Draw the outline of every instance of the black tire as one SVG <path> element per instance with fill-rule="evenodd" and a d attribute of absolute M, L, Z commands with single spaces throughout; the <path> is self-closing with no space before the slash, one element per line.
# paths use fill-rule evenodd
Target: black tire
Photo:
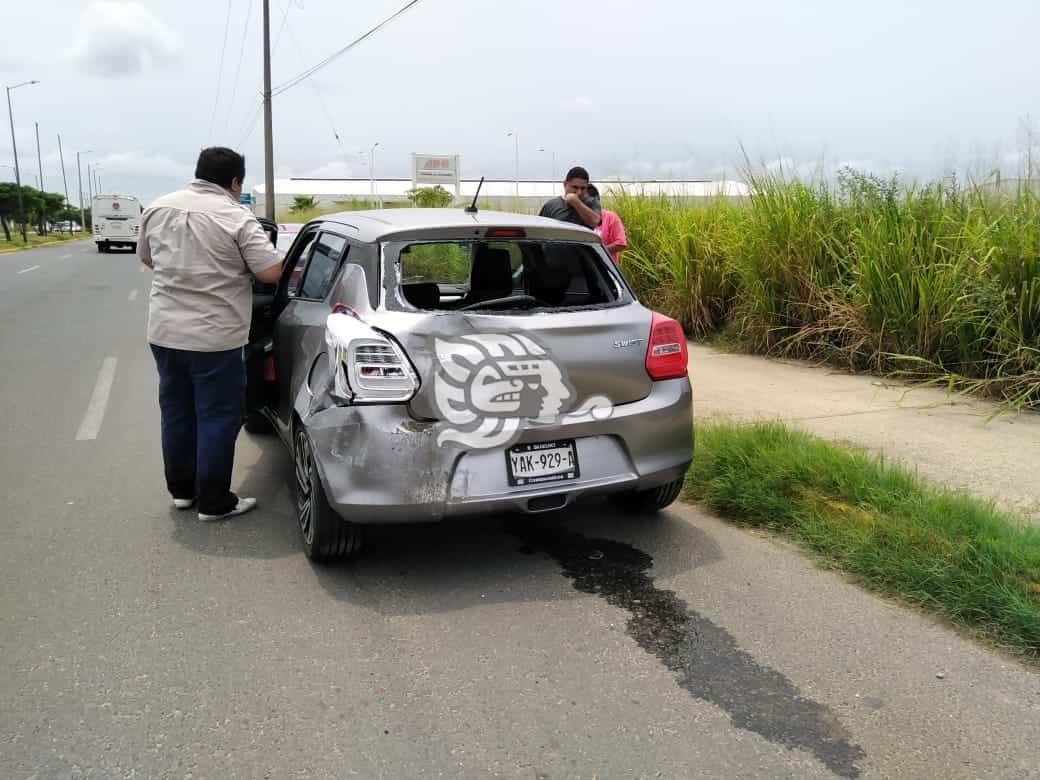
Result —
<path fill-rule="evenodd" d="M 616 506 L 630 513 L 639 514 L 653 514 L 667 507 L 677 499 L 683 487 L 683 480 L 679 479 L 672 482 L 642 491 L 631 491 L 612 495 L 611 499 Z"/>
<path fill-rule="evenodd" d="M 258 435 L 269 434 L 273 431 L 273 427 L 269 419 L 259 411 L 247 411 L 243 421 L 243 427 L 248 433 Z"/>
<path fill-rule="evenodd" d="M 313 449 L 306 431 L 301 424 L 294 428 L 293 443 L 296 504 L 296 511 L 304 550 L 308 558 L 316 562 L 327 562 L 349 558 L 360 552 L 363 540 L 362 526 L 344 520 L 329 506 L 313 457 Z"/>
<path fill-rule="evenodd" d="M 100 243 L 97 244 L 97 249 L 98 253 L 103 253 L 106 251 L 104 245 Z"/>

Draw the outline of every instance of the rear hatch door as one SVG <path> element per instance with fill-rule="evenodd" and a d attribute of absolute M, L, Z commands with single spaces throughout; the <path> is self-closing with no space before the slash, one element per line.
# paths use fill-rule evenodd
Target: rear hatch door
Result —
<path fill-rule="evenodd" d="M 421 380 L 421 388 L 411 403 L 413 415 L 427 419 L 444 419 L 443 388 L 439 399 L 437 374 L 455 390 L 455 397 L 476 408 L 508 409 L 514 393 L 518 393 L 523 417 L 573 412 L 594 397 L 606 397 L 612 406 L 640 400 L 650 394 L 652 383 L 645 369 L 645 355 L 652 314 L 636 302 L 604 309 L 499 315 L 451 313 L 409 317 L 408 324 L 395 317 L 395 336 L 407 352 Z"/>
<path fill-rule="evenodd" d="M 132 236 L 129 218 L 111 217 L 104 218 L 103 229 L 103 234 L 108 237 L 115 237 L 120 238 Z"/>

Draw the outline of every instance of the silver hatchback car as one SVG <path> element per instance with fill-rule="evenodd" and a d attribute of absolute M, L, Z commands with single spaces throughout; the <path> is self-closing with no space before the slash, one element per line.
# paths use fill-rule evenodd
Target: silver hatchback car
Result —
<path fill-rule="evenodd" d="M 609 494 L 633 511 L 655 511 L 676 500 L 693 452 L 692 409 L 685 337 L 678 323 L 641 306 L 594 232 L 568 223 L 509 213 L 407 208 L 328 215 L 304 225 L 289 248 L 281 283 L 255 294 L 248 363 L 247 430 L 274 429 L 291 449 L 295 461 L 296 507 L 305 552 L 315 561 L 342 558 L 360 551 L 365 524 L 427 522 L 466 514 L 500 512 L 540 513 L 560 509 L 585 496 Z"/>

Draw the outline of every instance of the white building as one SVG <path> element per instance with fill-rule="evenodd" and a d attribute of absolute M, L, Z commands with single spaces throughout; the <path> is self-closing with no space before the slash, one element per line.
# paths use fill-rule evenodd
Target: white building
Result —
<path fill-rule="evenodd" d="M 407 193 L 414 185 L 411 179 L 323 179 L 292 178 L 275 180 L 276 213 L 284 212 L 292 205 L 296 196 L 312 196 L 318 206 L 331 207 L 338 203 L 360 205 L 359 201 L 391 203 L 397 204 L 408 202 Z M 687 180 L 665 180 L 621 181 L 596 181 L 603 195 L 619 188 L 634 194 L 659 195 L 687 199 L 711 198 L 721 195 L 733 198 L 748 197 L 749 189 L 744 183 L 735 181 Z M 561 193 L 560 181 L 534 180 L 485 180 L 480 192 L 480 203 L 505 210 L 534 211 L 546 200 Z M 459 202 L 472 200 L 480 180 L 462 180 Z M 255 212 L 262 213 L 265 202 L 265 189 L 263 183 L 252 188 Z"/>

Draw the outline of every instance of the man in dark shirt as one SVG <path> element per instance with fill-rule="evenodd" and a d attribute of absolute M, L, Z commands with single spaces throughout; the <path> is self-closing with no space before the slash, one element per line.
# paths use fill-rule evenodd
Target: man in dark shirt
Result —
<path fill-rule="evenodd" d="M 569 170 L 563 183 L 564 193 L 562 197 L 555 197 L 545 203 L 540 212 L 540 216 L 547 217 L 576 224 L 593 229 L 599 225 L 601 220 L 601 209 L 599 200 L 588 196 L 589 174 L 583 167 L 577 166 Z"/>

